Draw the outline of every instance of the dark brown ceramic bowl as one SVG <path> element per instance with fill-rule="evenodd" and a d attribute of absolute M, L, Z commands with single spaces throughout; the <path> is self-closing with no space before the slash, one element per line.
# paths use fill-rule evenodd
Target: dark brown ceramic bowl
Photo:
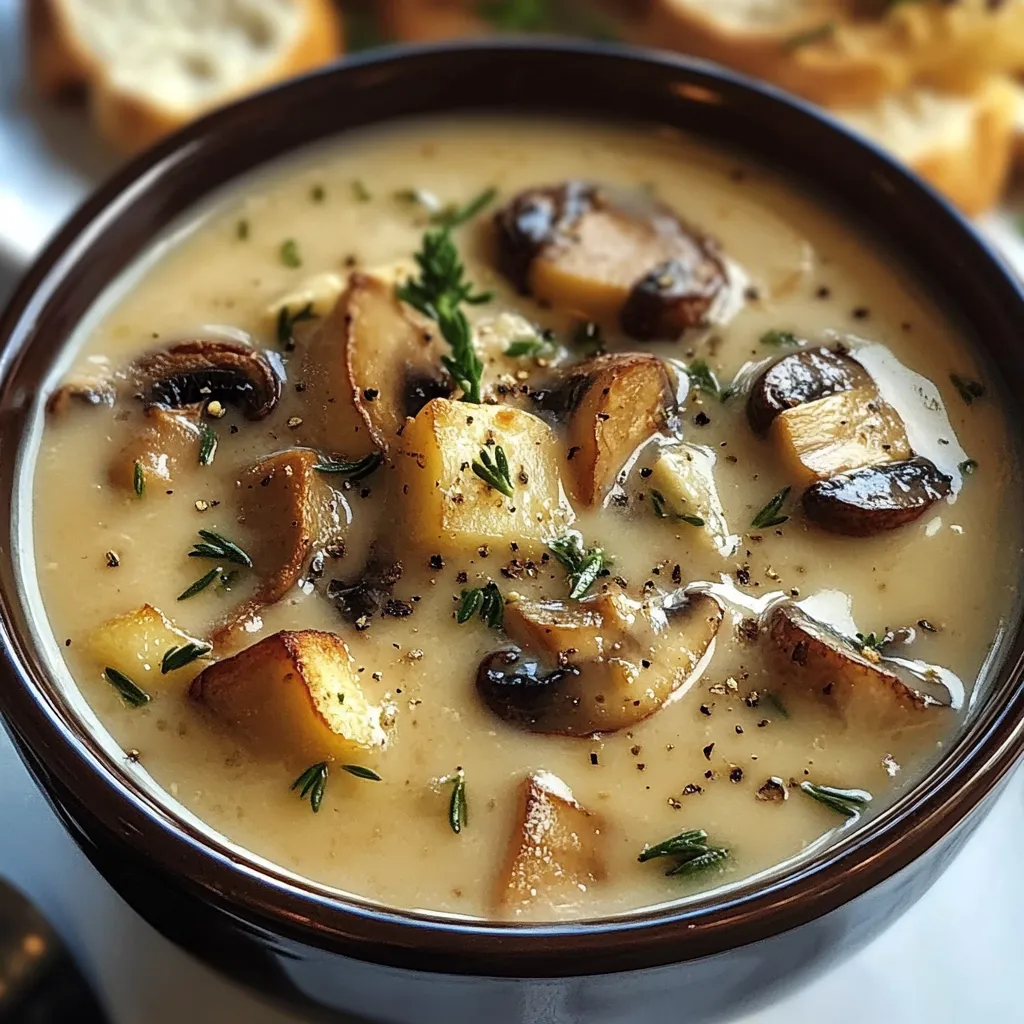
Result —
<path fill-rule="evenodd" d="M 976 826 L 1024 743 L 1024 690 L 1021 685 L 1022 632 L 1019 609 L 1007 609 L 1008 627 L 982 700 L 925 779 L 864 828 L 766 882 L 740 884 L 725 896 L 624 918 L 547 926 L 455 922 L 375 907 L 293 881 L 282 872 L 237 857 L 143 792 L 81 721 L 50 677 L 31 628 L 14 555 L 17 521 L 10 501 L 42 381 L 71 331 L 99 294 L 173 219 L 212 191 L 260 165 L 316 140 L 401 117 L 460 111 L 500 111 L 671 126 L 777 167 L 846 213 L 922 278 L 973 331 L 1006 393 L 1024 394 L 1024 298 L 1005 266 L 946 204 L 907 172 L 815 111 L 769 89 L 699 62 L 585 46 L 491 44 L 399 52 L 346 63 L 237 104 L 186 129 L 129 165 L 83 206 L 30 270 L 0 322 L 0 493 L 7 496 L 0 514 L 0 613 L 6 659 L 0 705 L 20 753 L 70 831 L 109 882 L 147 919 L 178 943 L 231 974 L 293 1003 L 392 1021 L 630 1022 L 648 1020 L 711 1020 L 848 954 L 910 906 L 934 880 Z"/>

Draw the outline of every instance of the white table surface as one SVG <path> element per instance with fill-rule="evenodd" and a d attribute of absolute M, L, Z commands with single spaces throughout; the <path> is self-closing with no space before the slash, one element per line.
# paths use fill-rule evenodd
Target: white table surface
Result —
<path fill-rule="evenodd" d="M 795 995 L 734 1024 L 898 1024 L 1017 1024 L 1024 1021 L 1024 989 L 1018 982 L 1024 937 L 1024 774 L 1017 773 L 992 812 L 951 867 L 919 904 L 860 954 Z M 0 873 L 33 897 L 61 932 L 119 1024 L 296 1024 L 297 1018 L 272 1009 L 175 948 L 136 916 L 98 875 L 63 830 L 17 758 L 7 736 L 0 731 Z M 0 303 L 11 286 L 15 268 L 30 257 L 91 185 L 116 164 L 112 155 L 93 145 L 80 114 L 48 110 L 23 87 L 17 0 L 0 0 Z M 983 228 L 1024 268 L 1024 246 L 1006 212 L 989 218 Z"/>

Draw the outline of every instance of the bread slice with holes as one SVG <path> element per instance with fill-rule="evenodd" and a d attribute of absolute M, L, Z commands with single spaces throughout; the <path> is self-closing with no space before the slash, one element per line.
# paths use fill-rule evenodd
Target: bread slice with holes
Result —
<path fill-rule="evenodd" d="M 828 106 L 865 104 L 923 81 L 937 88 L 973 90 L 991 73 L 1019 70 L 1024 64 L 1024 0 L 1006 0 L 996 5 L 987 0 L 960 0 L 956 3 L 876 3 L 863 0 L 649 0 L 645 13 L 634 18 L 630 34 L 639 41 L 704 57 L 769 81 Z"/>
<path fill-rule="evenodd" d="M 834 111 L 845 123 L 892 152 L 956 204 L 964 212 L 973 216 L 993 206 L 1001 196 L 1012 162 L 1022 107 L 1021 92 L 1012 80 L 1004 76 L 990 76 L 981 87 L 968 94 L 941 92 L 921 86 L 888 97 L 868 106 Z"/>
<path fill-rule="evenodd" d="M 96 129 L 117 148 L 127 152 L 136 151 L 205 112 L 228 101 L 332 60 L 343 50 L 343 25 L 332 0 L 29 0 L 28 17 L 31 74 L 39 91 L 54 98 L 73 92 L 86 92 Z"/>

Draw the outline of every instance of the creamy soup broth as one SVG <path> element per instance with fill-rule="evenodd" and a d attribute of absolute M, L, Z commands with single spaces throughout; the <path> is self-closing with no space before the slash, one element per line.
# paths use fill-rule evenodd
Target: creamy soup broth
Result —
<path fill-rule="evenodd" d="M 871 792 L 870 815 L 891 801 L 938 757 L 964 711 L 908 711 L 873 729 L 846 721 L 823 703 L 786 694 L 760 642 L 737 634 L 770 594 L 794 600 L 847 635 L 905 628 L 882 652 L 943 667 L 964 682 L 966 707 L 981 668 L 1015 602 L 1021 542 L 1015 457 L 994 388 L 967 404 L 949 377 L 987 381 L 971 343 L 920 285 L 854 225 L 750 162 L 665 133 L 526 121 L 465 120 L 415 123 L 345 138 L 240 185 L 179 231 L 82 337 L 69 376 L 122 371 L 141 354 L 192 337 L 240 338 L 279 349 L 269 305 L 316 274 L 383 267 L 401 279 L 421 243 L 430 207 L 402 194 L 412 189 L 461 205 L 492 185 L 499 193 L 490 208 L 452 233 L 475 287 L 495 293 L 491 302 L 466 308 L 485 356 L 484 385 L 552 373 L 533 359 L 504 359 L 488 333 L 496 314 L 515 311 L 567 343 L 576 329 L 573 316 L 520 295 L 494 267 L 491 215 L 523 188 L 582 179 L 650 193 L 718 242 L 729 262 L 732 311 L 675 342 L 638 343 L 606 323 L 602 334 L 609 350 L 651 352 L 684 365 L 703 359 L 725 388 L 743 366 L 797 351 L 759 341 L 769 331 L 790 331 L 814 345 L 875 345 L 863 362 L 912 429 L 914 446 L 954 479 L 954 495 L 902 528 L 857 538 L 824 531 L 801 514 L 798 487 L 770 442 L 749 429 L 742 393 L 726 401 L 691 387 L 678 417 L 678 435 L 714 454 L 714 480 L 736 550 L 726 554 L 697 538 L 700 527 L 652 514 L 640 459 L 624 485 L 628 507 L 573 504 L 584 543 L 603 547 L 615 560 L 592 590 L 663 593 L 698 580 L 718 585 L 725 615 L 706 665 L 655 714 L 619 731 L 582 736 L 542 735 L 502 720 L 477 696 L 477 664 L 504 641 L 477 616 L 461 626 L 453 618 L 462 590 L 495 581 L 501 593 L 567 599 L 566 571 L 552 558 L 512 580 L 500 570 L 519 554 L 500 542 L 466 553 L 408 544 L 411 516 L 386 466 L 347 488 L 330 476 L 346 553 L 322 558 L 323 580 L 303 580 L 215 647 L 210 659 L 224 657 L 280 630 L 323 629 L 347 641 L 367 700 L 386 707 L 387 749 L 351 751 L 333 761 L 318 814 L 290 785 L 313 758 L 263 752 L 188 696 L 189 681 L 209 659 L 163 676 L 151 652 L 126 651 L 122 669 L 153 698 L 141 708 L 127 705 L 106 678 L 92 639 L 102 623 L 150 603 L 192 637 L 208 638 L 245 592 L 214 584 L 186 601 L 176 598 L 214 563 L 186 556 L 204 528 L 255 551 L 268 525 L 252 514 L 239 523 L 240 477 L 257 459 L 290 447 L 317 444 L 299 365 L 321 321 L 298 323 L 282 399 L 267 419 L 205 416 L 219 441 L 211 466 L 190 460 L 167 485 L 150 476 L 140 497 L 110 472 L 145 422 L 142 403 L 121 385 L 116 406 L 79 404 L 48 414 L 37 457 L 32 498 L 36 571 L 49 623 L 76 684 L 131 763 L 217 832 L 292 872 L 387 905 L 478 917 L 596 917 L 671 901 L 766 870 L 837 834 L 848 819 L 796 788 L 801 781 Z M 592 817 L 597 866 L 567 894 L 500 902 L 522 779 L 539 770 L 558 776 Z M 357 579 L 379 535 L 388 535 L 404 570 L 394 592 L 413 614 L 376 617 L 365 631 L 345 620 L 323 591 L 330 579 Z M 687 829 L 701 829 L 730 856 L 704 872 L 665 877 L 672 860 L 636 861 L 642 849 Z M 942 425 L 890 355 L 937 386 L 952 432 Z M 467 820 L 458 834 L 450 824 L 451 773 L 464 768 Z M 781 525 L 755 529 L 753 518 L 788 483 Z M 340 762 L 359 763 L 381 776 L 374 782 L 342 771 Z M 787 794 L 761 789 L 774 776 Z M 584 341 L 561 358 L 583 359 Z"/>

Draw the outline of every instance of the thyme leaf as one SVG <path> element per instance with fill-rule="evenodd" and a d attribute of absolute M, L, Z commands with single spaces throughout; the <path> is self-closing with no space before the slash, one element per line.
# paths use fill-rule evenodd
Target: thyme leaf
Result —
<path fill-rule="evenodd" d="M 397 296 L 436 322 L 452 353 L 443 356 L 441 361 L 463 393 L 463 401 L 479 404 L 481 400 L 481 381 L 483 366 L 474 346 L 472 329 L 460 305 L 465 304 L 479 304 L 490 300 L 491 294 L 476 292 L 472 284 L 465 280 L 465 269 L 447 228 L 428 232 L 423 237 L 421 250 L 414 255 L 420 274 L 395 288 Z"/>
<path fill-rule="evenodd" d="M 199 658 L 209 654 L 212 649 L 212 645 L 202 642 L 190 642 L 183 645 L 170 647 L 164 653 L 161 664 L 161 674 L 165 675 L 184 667 Z"/>
<path fill-rule="evenodd" d="M 844 789 L 833 787 L 817 785 L 809 781 L 802 781 L 799 788 L 808 796 L 850 819 L 858 818 L 869 802 L 873 799 L 871 794 L 865 790 L 855 789 Z"/>
<path fill-rule="evenodd" d="M 329 774 L 327 761 L 323 761 L 312 765 L 300 774 L 289 788 L 293 791 L 301 787 L 300 800 L 309 797 L 311 807 L 314 813 L 318 813 L 320 809 Z"/>
<path fill-rule="evenodd" d="M 278 343 L 284 351 L 293 351 L 297 345 L 294 336 L 294 327 L 296 323 L 317 319 L 312 302 L 308 302 L 292 315 L 287 304 L 279 310 L 276 325 L 276 335 Z"/>
<path fill-rule="evenodd" d="M 359 179 L 352 180 L 351 186 L 353 197 L 357 202 L 364 203 L 372 200 L 372 195 L 363 181 Z"/>
<path fill-rule="evenodd" d="M 513 358 L 535 358 L 551 354 L 554 350 L 554 344 L 550 339 L 540 334 L 536 334 L 530 337 L 518 338 L 510 343 L 503 353 L 507 356 Z"/>
<path fill-rule="evenodd" d="M 510 498 L 514 497 L 514 490 L 509 471 L 507 459 L 502 446 L 496 445 L 494 452 L 494 460 L 492 461 L 489 451 L 485 448 L 480 451 L 480 459 L 472 461 L 472 472 L 490 486 Z"/>
<path fill-rule="evenodd" d="M 606 349 L 600 324 L 592 321 L 582 321 L 577 324 L 572 336 L 572 344 L 581 350 L 584 355 L 596 355 L 601 353 Z"/>
<path fill-rule="evenodd" d="M 456 621 L 460 624 L 466 623 L 478 613 L 483 622 L 490 628 L 500 628 L 503 621 L 504 600 L 496 584 L 492 580 L 484 588 L 462 589 L 460 604 L 456 612 Z"/>
<path fill-rule="evenodd" d="M 758 512 L 751 521 L 751 526 L 755 528 L 766 529 L 785 523 L 791 517 L 780 513 L 791 489 L 787 485 L 779 492 L 764 506 Z"/>
<path fill-rule="evenodd" d="M 118 693 L 123 700 L 131 707 L 139 707 L 151 701 L 150 695 L 136 684 L 126 675 L 113 667 L 107 666 L 103 673 L 105 679 Z"/>
<path fill-rule="evenodd" d="M 145 471 L 141 460 L 135 460 L 133 470 L 133 485 L 134 491 L 137 497 L 142 497 L 145 491 Z"/>
<path fill-rule="evenodd" d="M 797 346 L 801 344 L 800 340 L 793 332 L 773 329 L 766 332 L 761 336 L 760 341 L 761 344 L 774 347 Z"/>
<path fill-rule="evenodd" d="M 455 773 L 442 779 L 442 783 L 449 783 L 453 785 L 449 806 L 448 818 L 451 830 L 458 835 L 468 823 L 468 808 L 466 792 L 465 772 L 460 765 Z"/>
<path fill-rule="evenodd" d="M 608 566 L 612 563 L 612 559 L 600 546 L 584 550 L 582 536 L 576 531 L 569 531 L 562 537 L 549 540 L 545 543 L 558 560 L 568 571 L 570 587 L 570 599 L 577 600 L 583 597 L 596 581 L 599 576 L 608 572 Z"/>
<path fill-rule="evenodd" d="M 702 829 L 694 829 L 684 831 L 653 846 L 646 847 L 637 858 L 640 863 L 663 857 L 671 858 L 675 861 L 666 872 L 666 876 L 675 876 L 703 871 L 728 858 L 730 852 L 724 847 L 708 846 L 708 834 Z"/>
<path fill-rule="evenodd" d="M 894 638 L 894 634 L 887 630 L 881 636 L 872 631 L 866 635 L 858 631 L 855 635 L 855 642 L 854 646 L 861 650 L 867 649 L 877 652 L 881 652 Z"/>
<path fill-rule="evenodd" d="M 484 209 L 494 201 L 498 193 L 496 188 L 491 187 L 484 190 L 462 207 L 451 205 L 436 213 L 431 218 L 431 223 L 441 227 L 446 230 L 453 230 L 462 226 L 474 218 Z"/>
<path fill-rule="evenodd" d="M 341 459 L 324 461 L 314 466 L 315 470 L 322 473 L 343 475 L 354 482 L 369 476 L 383 463 L 383 457 L 380 452 L 373 452 L 359 461 L 351 461 Z"/>
<path fill-rule="evenodd" d="M 715 374 L 704 360 L 699 359 L 691 362 L 687 368 L 687 375 L 692 388 L 703 392 L 714 398 L 723 399 L 723 394 L 721 386 Z"/>
<path fill-rule="evenodd" d="M 357 764 L 344 764 L 340 766 L 344 771 L 358 778 L 371 781 L 382 781 L 381 777 L 378 773 L 371 769 Z"/>
<path fill-rule="evenodd" d="M 251 569 L 253 564 L 247 553 L 236 544 L 216 533 L 208 530 L 198 530 L 199 535 L 203 538 L 203 542 L 194 544 L 193 549 L 189 553 L 189 557 L 204 558 L 211 558 L 236 563 Z"/>
<path fill-rule="evenodd" d="M 239 219 L 236 224 L 236 238 L 240 241 L 247 241 L 250 234 L 250 225 L 248 219 Z"/>
<path fill-rule="evenodd" d="M 200 442 L 198 459 L 200 466 L 208 466 L 213 463 L 217 449 L 219 441 L 217 433 L 205 422 L 200 424 Z"/>
<path fill-rule="evenodd" d="M 301 267 L 302 261 L 298 248 L 297 243 L 294 239 L 288 238 L 281 244 L 279 252 L 280 258 L 283 265 L 289 268 L 294 269 Z"/>
<path fill-rule="evenodd" d="M 216 566 L 197 580 L 178 596 L 177 600 L 180 601 L 186 600 L 196 595 L 206 589 L 218 576 L 223 570 L 221 566 Z"/>
<path fill-rule="evenodd" d="M 660 491 L 650 490 L 651 508 L 659 518 L 672 518 L 698 528 L 705 526 L 705 520 L 701 517 L 696 515 L 671 512 L 668 508 L 666 499 Z"/>

